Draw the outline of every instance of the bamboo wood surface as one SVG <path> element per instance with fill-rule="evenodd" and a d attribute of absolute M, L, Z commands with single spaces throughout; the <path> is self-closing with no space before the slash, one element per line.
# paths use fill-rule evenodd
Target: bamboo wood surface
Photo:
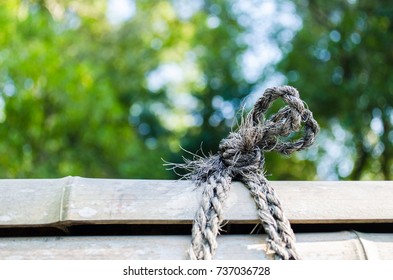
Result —
<path fill-rule="evenodd" d="M 0 227 L 41 226 L 45 225 L 64 226 L 77 224 L 191 224 L 199 202 L 202 189 L 196 189 L 190 181 L 148 180 L 93 179 L 77 177 L 67 177 L 60 179 L 36 179 L 0 180 Z M 393 183 L 389 181 L 287 181 L 275 181 L 270 182 L 281 198 L 282 203 L 287 216 L 293 224 L 342 223 L 393 223 Z M 234 182 L 225 206 L 225 219 L 232 223 L 257 224 L 256 208 L 247 188 L 238 182 Z"/>
<path fill-rule="evenodd" d="M 0 238 L 0 259 L 39 259 L 43 260 L 60 259 L 131 259 L 135 260 L 140 259 L 144 260 L 151 259 L 157 260 L 182 259 L 187 259 L 186 253 L 190 240 L 190 236 L 88 236 L 86 237 L 53 237 L 15 238 Z M 347 260 L 370 259 L 393 259 L 393 234 L 367 234 L 350 231 L 330 233 L 305 233 L 297 234 L 297 249 L 304 260 Z M 219 245 L 215 259 L 271 259 L 265 253 L 266 246 L 265 235 L 225 235 L 218 238 Z"/>

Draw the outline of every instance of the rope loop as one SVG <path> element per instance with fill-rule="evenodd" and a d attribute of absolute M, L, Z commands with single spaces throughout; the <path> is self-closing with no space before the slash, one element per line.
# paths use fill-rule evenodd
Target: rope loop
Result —
<path fill-rule="evenodd" d="M 231 170 L 234 176 L 241 174 L 256 172 L 264 164 L 264 157 L 263 152 L 274 150 L 286 155 L 309 147 L 314 141 L 315 136 L 319 130 L 318 124 L 313 118 L 311 111 L 305 108 L 297 90 L 294 87 L 285 86 L 281 87 L 268 88 L 255 104 L 253 109 L 240 127 L 237 132 L 231 132 L 228 137 L 223 139 L 220 143 L 219 148 L 219 153 L 225 166 Z M 281 97 L 287 105 L 265 121 L 265 114 L 274 101 Z M 301 123 L 305 123 L 305 129 L 303 137 L 294 142 L 286 141 L 282 141 L 280 137 L 288 137 L 291 133 L 300 131 Z"/>
<path fill-rule="evenodd" d="M 318 123 L 314 119 L 311 111 L 305 108 L 304 103 L 300 98 L 299 93 L 295 88 L 288 86 L 284 86 L 282 87 L 277 87 L 269 88 L 264 92 L 263 96 L 258 99 L 251 113 L 254 124 L 264 126 L 264 132 L 262 138 L 259 143 L 255 143 L 264 150 L 268 151 L 272 149 L 283 154 L 288 155 L 296 151 L 299 151 L 309 147 L 314 143 L 315 137 L 319 131 Z M 281 109 L 269 119 L 267 121 L 263 121 L 264 115 L 274 101 L 279 98 L 282 98 L 287 105 Z M 283 142 L 280 137 L 288 137 L 291 133 L 300 131 L 301 123 L 304 123 L 304 130 L 303 137 L 294 142 Z M 273 141 L 277 142 L 273 148 L 269 143 Z M 275 138 L 273 140 L 269 138 Z"/>

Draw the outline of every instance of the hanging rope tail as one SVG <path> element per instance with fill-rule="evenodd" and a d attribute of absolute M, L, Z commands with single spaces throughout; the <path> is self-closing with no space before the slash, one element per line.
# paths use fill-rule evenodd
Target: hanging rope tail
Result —
<path fill-rule="evenodd" d="M 311 111 L 304 107 L 304 103 L 300 98 L 299 93 L 295 88 L 288 86 L 267 88 L 262 97 L 258 99 L 253 109 L 244 119 L 237 130 L 231 133 L 219 143 L 219 153 L 206 157 L 197 157 L 175 167 L 181 167 L 189 171 L 188 178 L 194 181 L 196 185 L 203 188 L 202 198 L 194 220 L 192 231 L 192 241 L 188 252 L 191 259 L 202 260 L 212 259 L 217 249 L 217 236 L 224 220 L 223 215 L 223 205 L 229 192 L 232 180 L 239 180 L 247 186 L 256 204 L 258 216 L 267 235 L 267 251 L 271 249 L 274 253 L 276 259 L 300 259 L 295 247 L 295 236 L 288 220 L 284 214 L 279 198 L 263 174 L 264 162 L 264 152 L 275 151 L 285 155 L 308 148 L 314 143 L 319 127 L 313 116 Z M 274 101 L 280 97 L 287 105 L 269 118 L 265 120 L 265 113 Z M 302 137 L 295 141 L 284 141 L 291 133 L 300 131 L 303 126 Z"/>

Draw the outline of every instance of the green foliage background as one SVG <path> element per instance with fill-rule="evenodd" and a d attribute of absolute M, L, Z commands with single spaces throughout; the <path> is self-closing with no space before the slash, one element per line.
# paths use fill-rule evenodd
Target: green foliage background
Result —
<path fill-rule="evenodd" d="M 175 178 L 162 165 L 162 158 L 179 163 L 184 153 L 179 147 L 196 152 L 203 141 L 203 150 L 215 152 L 220 139 L 227 135 L 243 99 L 251 93 L 258 96 L 273 76 L 279 84 L 287 83 L 298 88 L 323 129 L 316 147 L 288 158 L 272 154 L 267 155 L 266 167 L 269 178 L 282 180 L 337 179 L 391 179 L 393 155 L 393 4 L 387 1 L 295 1 L 293 5 L 285 1 L 275 1 L 276 13 L 290 5 L 295 8 L 292 16 L 302 23 L 293 37 L 283 25 L 277 24 L 269 31 L 270 41 L 277 45 L 281 54 L 254 79 L 248 78 L 242 59 L 251 46 L 247 39 L 252 25 L 257 29 L 265 24 L 263 16 L 260 22 L 250 22 L 248 12 L 238 8 L 241 1 L 203 0 L 187 17 L 180 11 L 192 1 L 135 1 L 135 14 L 121 24 L 111 24 L 107 17 L 108 4 L 106 0 L 7 0 L 0 3 L 0 178 L 15 178 L 59 177 L 71 175 L 91 177 L 140 178 Z M 264 1 L 253 1 L 253 12 L 257 14 Z"/>

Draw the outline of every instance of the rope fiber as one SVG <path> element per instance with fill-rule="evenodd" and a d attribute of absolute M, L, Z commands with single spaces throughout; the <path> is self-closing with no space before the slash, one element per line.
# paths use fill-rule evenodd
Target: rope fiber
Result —
<path fill-rule="evenodd" d="M 319 129 L 318 123 L 314 120 L 312 112 L 306 108 L 296 89 L 289 86 L 267 88 L 262 96 L 258 99 L 252 110 L 244 119 L 237 130 L 231 133 L 219 143 L 219 153 L 205 157 L 196 156 L 193 160 L 185 159 L 185 164 L 175 164 L 175 168 L 179 167 L 188 171 L 187 178 L 193 180 L 198 187 L 203 187 L 202 198 L 193 223 L 191 245 L 188 251 L 190 259 L 197 260 L 208 260 L 213 258 L 217 248 L 217 236 L 223 223 L 223 205 L 229 193 L 232 180 L 239 180 L 247 186 L 256 204 L 258 216 L 267 235 L 267 251 L 272 250 L 276 259 L 288 260 L 292 259 L 296 260 L 300 258 L 295 248 L 295 236 L 288 220 L 284 214 L 279 198 L 264 175 L 264 152 L 275 151 L 285 155 L 310 147 L 314 142 Z M 287 105 L 269 118 L 265 120 L 265 113 L 274 101 L 280 97 Z M 303 130 L 301 138 L 295 141 L 284 141 L 292 133 L 300 131 L 303 126 Z"/>

